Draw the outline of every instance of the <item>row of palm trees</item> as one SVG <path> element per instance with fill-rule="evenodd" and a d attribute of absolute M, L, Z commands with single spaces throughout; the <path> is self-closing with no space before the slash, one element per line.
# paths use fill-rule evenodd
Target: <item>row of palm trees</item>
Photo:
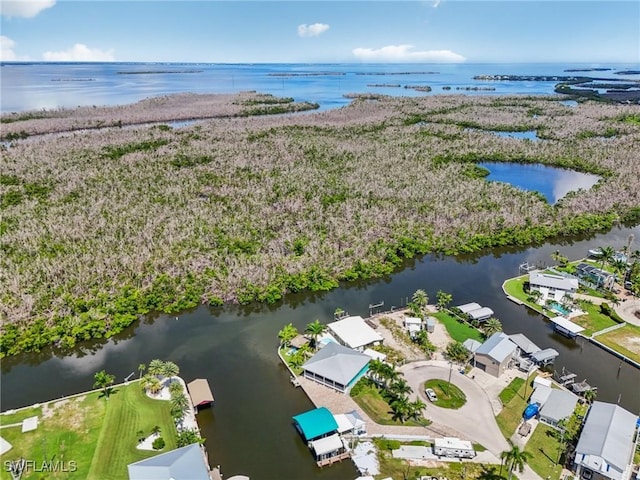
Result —
<path fill-rule="evenodd" d="M 149 363 L 148 367 L 144 364 L 140 364 L 138 368 L 142 388 L 152 394 L 156 394 L 160 392 L 164 385 L 164 380 L 178 375 L 180 370 L 178 366 L 174 362 L 168 361 L 163 361 L 158 359 L 154 359 Z M 143 376 L 144 370 L 148 372 Z"/>
<path fill-rule="evenodd" d="M 391 364 L 375 359 L 369 363 L 369 377 L 377 386 L 381 395 L 390 406 L 393 420 L 397 420 L 403 423 L 409 419 L 419 420 L 423 411 L 427 405 L 419 399 L 412 401 L 409 400 L 409 395 L 412 391 L 412 389 L 404 378 L 403 379 Z"/>

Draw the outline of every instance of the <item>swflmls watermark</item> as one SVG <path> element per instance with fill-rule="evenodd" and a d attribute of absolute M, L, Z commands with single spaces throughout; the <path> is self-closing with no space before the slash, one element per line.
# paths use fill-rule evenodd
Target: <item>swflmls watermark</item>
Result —
<path fill-rule="evenodd" d="M 71 473 L 77 471 L 77 462 L 73 460 L 68 461 L 60 460 L 52 460 L 48 461 L 44 460 L 40 461 L 21 458 L 17 460 L 5 461 L 4 466 L 5 470 L 11 474 L 14 480 L 20 480 L 23 474 L 28 473 Z"/>

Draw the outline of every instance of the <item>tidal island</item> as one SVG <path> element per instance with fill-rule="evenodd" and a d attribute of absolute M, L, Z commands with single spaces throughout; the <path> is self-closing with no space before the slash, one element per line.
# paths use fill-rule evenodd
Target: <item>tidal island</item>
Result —
<path fill-rule="evenodd" d="M 180 95 L 151 98 L 132 105 L 25 112 L 2 116 L 2 172 L 0 176 L 1 265 L 5 281 L 1 297 L 0 356 L 52 347 L 63 352 L 84 339 L 111 337 L 150 312 L 177 312 L 202 304 L 276 302 L 289 292 L 330 290 L 342 282 L 387 275 L 402 265 L 405 259 L 430 252 L 452 255 L 505 245 L 525 245 L 551 237 L 606 230 L 621 222 L 636 224 L 640 219 L 640 171 L 636 146 L 640 140 L 640 117 L 635 106 L 586 101 L 567 108 L 561 96 L 478 96 L 446 95 L 413 97 L 355 96 L 349 106 L 329 111 L 289 114 L 316 107 L 308 102 L 248 92 L 231 95 Z M 540 195 L 500 182 L 486 181 L 478 162 L 534 163 L 595 174 L 601 178 L 594 187 L 576 190 L 551 205 Z M 536 131 L 538 141 L 499 136 L 495 133 Z M 194 121 L 175 129 L 173 121 Z"/>

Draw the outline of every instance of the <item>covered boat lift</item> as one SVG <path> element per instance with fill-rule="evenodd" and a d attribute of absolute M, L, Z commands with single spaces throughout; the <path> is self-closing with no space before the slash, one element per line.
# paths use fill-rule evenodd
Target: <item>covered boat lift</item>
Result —
<path fill-rule="evenodd" d="M 207 379 L 195 379 L 187 385 L 187 387 L 192 403 L 196 410 L 196 414 L 200 407 L 210 406 L 214 402 L 214 398 L 208 383 Z"/>
<path fill-rule="evenodd" d="M 531 355 L 532 360 L 539 365 L 546 365 L 553 362 L 559 355 L 559 352 L 552 348 L 546 348 L 535 353 Z"/>
<path fill-rule="evenodd" d="M 581 332 L 585 330 L 584 328 L 577 324 L 563 317 L 560 316 L 549 319 L 554 324 L 554 329 L 559 333 L 570 338 L 574 338 Z"/>

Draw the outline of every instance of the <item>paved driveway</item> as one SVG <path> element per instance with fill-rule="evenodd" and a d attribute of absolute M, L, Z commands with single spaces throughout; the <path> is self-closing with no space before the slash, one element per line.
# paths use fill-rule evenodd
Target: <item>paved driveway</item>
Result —
<path fill-rule="evenodd" d="M 486 392 L 472 379 L 459 373 L 454 367 L 451 377 L 451 383 L 457 386 L 466 394 L 467 402 L 460 409 L 455 410 L 438 407 L 429 402 L 422 388 L 423 381 L 430 379 L 439 379 L 448 380 L 450 368 L 447 362 L 422 361 L 406 364 L 399 369 L 413 390 L 413 397 L 419 396 L 427 405 L 425 416 L 435 422 L 449 426 L 475 442 L 480 443 L 495 455 L 499 456 L 501 452 L 508 449 L 509 445 L 498 428 L 490 400 Z"/>

